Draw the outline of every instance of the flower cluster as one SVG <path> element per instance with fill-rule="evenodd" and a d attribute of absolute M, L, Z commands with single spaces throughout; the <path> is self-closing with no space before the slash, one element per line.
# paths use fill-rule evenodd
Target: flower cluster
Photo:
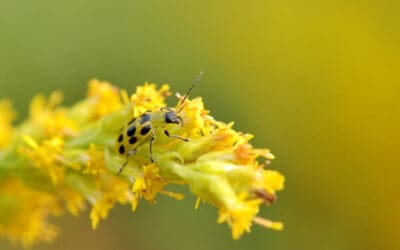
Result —
<path fill-rule="evenodd" d="M 142 147 L 128 160 L 115 152 L 116 138 L 123 124 L 148 110 L 154 111 L 166 106 L 164 98 L 170 95 L 168 84 L 159 89 L 153 84 L 146 83 L 136 88 L 136 93 L 129 96 L 126 90 L 121 90 L 107 82 L 91 80 L 86 98 L 69 108 L 61 106 L 63 95 L 59 92 L 54 92 L 47 98 L 39 94 L 31 101 L 29 117 L 18 126 L 12 125 L 15 114 L 9 101 L 0 101 L 0 128 L 2 132 L 0 136 L 0 234 L 15 242 L 19 242 L 26 246 L 38 241 L 50 241 L 56 236 L 57 228 L 46 221 L 51 216 L 59 216 L 66 212 L 77 215 L 89 205 L 91 207 L 90 216 L 93 229 L 98 226 L 100 219 L 105 219 L 113 206 L 117 203 L 130 205 L 134 211 L 141 199 L 154 203 L 158 194 L 163 194 L 179 200 L 184 197 L 180 194 L 169 191 L 167 186 L 176 184 L 188 186 L 193 194 L 197 196 L 196 209 L 202 201 L 210 203 L 218 209 L 218 223 L 227 223 L 231 229 L 233 239 L 237 239 L 245 232 L 249 232 L 253 223 L 279 230 L 283 225 L 257 216 L 261 204 L 270 205 L 276 200 L 276 191 L 283 189 L 284 177 L 278 172 L 268 169 L 268 164 L 274 157 L 269 150 L 253 148 L 249 141 L 252 135 L 234 131 L 232 123 L 227 124 L 214 119 L 205 108 L 201 98 L 186 100 L 180 115 L 185 126 L 167 126 L 171 133 L 189 138 L 188 142 L 169 138 L 160 133 L 153 145 L 154 163 L 149 160 L 147 147 Z M 126 166 L 119 176 L 118 173 L 125 161 Z"/>

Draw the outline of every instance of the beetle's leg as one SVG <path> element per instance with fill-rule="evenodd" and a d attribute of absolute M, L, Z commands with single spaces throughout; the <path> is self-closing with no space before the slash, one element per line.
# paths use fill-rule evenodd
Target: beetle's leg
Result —
<path fill-rule="evenodd" d="M 152 150 L 153 143 L 155 140 L 155 135 L 152 135 L 149 142 L 149 157 L 151 162 L 154 163 L 154 158 L 153 160 L 152 153 L 153 153 Z"/>
<path fill-rule="evenodd" d="M 117 175 L 121 175 L 120 174 L 125 167 L 129 161 L 129 156 L 135 153 L 137 151 L 135 150 L 130 150 L 132 151 L 128 151 L 127 156 L 127 157 L 126 161 L 123 165 L 118 171 Z"/>
<path fill-rule="evenodd" d="M 117 175 L 120 175 L 123 169 L 124 169 L 128 162 L 128 158 L 125 163 L 123 165 L 118 171 Z"/>
<path fill-rule="evenodd" d="M 170 135 L 168 131 L 166 130 L 164 130 L 165 135 L 171 138 L 174 138 L 179 139 L 183 141 L 187 142 L 190 141 L 186 138 L 184 138 L 178 135 Z"/>

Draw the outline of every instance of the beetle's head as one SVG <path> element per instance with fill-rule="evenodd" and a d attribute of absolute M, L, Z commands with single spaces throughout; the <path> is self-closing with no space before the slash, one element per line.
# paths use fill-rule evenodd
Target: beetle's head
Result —
<path fill-rule="evenodd" d="M 181 124 L 182 126 L 183 122 L 183 121 L 181 117 L 177 115 L 174 111 L 170 110 L 165 113 L 165 122 L 169 124 L 171 123 L 176 124 Z"/>

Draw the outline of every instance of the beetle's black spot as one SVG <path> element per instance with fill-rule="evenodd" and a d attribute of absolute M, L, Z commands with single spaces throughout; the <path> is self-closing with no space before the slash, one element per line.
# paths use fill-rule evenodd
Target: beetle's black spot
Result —
<path fill-rule="evenodd" d="M 128 122 L 128 126 L 129 125 L 135 122 L 136 120 L 136 118 L 134 118 Z"/>
<path fill-rule="evenodd" d="M 140 134 L 143 135 L 147 134 L 150 130 L 151 129 L 151 125 L 147 125 L 145 126 L 141 129 Z"/>
<path fill-rule="evenodd" d="M 151 115 L 147 113 L 144 113 L 141 117 L 140 125 L 141 124 L 143 124 L 151 119 Z"/>
<path fill-rule="evenodd" d="M 124 154 L 125 150 L 124 144 L 123 146 L 122 144 L 119 148 L 119 152 L 120 154 Z"/>
<path fill-rule="evenodd" d="M 129 127 L 127 131 L 127 136 L 129 136 L 129 137 L 134 135 L 136 131 L 136 126 L 134 125 L 130 127 Z"/>
<path fill-rule="evenodd" d="M 135 144 L 137 142 L 137 138 L 133 136 L 133 137 L 130 138 L 129 141 L 130 144 Z"/>
<path fill-rule="evenodd" d="M 118 142 L 122 142 L 123 140 L 123 136 L 121 133 L 118 138 Z"/>

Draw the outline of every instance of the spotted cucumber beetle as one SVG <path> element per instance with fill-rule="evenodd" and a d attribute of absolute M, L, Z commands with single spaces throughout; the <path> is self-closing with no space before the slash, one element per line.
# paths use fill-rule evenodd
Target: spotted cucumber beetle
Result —
<path fill-rule="evenodd" d="M 163 129 L 166 136 L 171 138 L 175 138 L 186 142 L 189 140 L 180 136 L 170 134 L 165 127 L 169 124 L 178 124 L 183 126 L 183 120 L 178 114 L 182 111 L 185 102 L 188 96 L 194 87 L 200 80 L 204 73 L 202 70 L 197 77 L 196 77 L 191 86 L 181 100 L 177 108 L 177 111 L 167 107 L 163 107 L 159 110 L 155 111 L 148 111 L 138 117 L 135 117 L 122 127 L 118 136 L 116 144 L 116 150 L 119 155 L 127 157 L 126 161 L 120 169 L 119 168 L 118 175 L 119 175 L 127 164 L 131 155 L 135 154 L 138 148 L 148 142 L 149 148 L 149 157 L 151 162 L 155 162 L 152 155 L 152 147 L 156 137 L 157 129 Z"/>

